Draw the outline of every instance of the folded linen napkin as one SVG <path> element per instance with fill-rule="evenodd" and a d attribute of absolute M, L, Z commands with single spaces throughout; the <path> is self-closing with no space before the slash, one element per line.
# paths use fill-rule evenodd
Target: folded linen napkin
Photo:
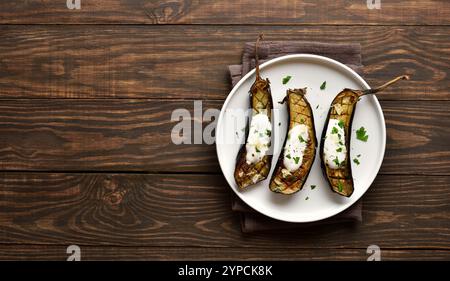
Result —
<path fill-rule="evenodd" d="M 303 53 L 321 55 L 334 59 L 348 66 L 357 72 L 361 73 L 362 69 L 361 58 L 361 44 L 324 43 L 297 41 L 278 41 L 272 42 L 262 41 L 258 49 L 258 54 L 261 63 L 274 58 L 290 54 L 298 54 Z M 262 231 L 271 231 L 309 227 L 313 225 L 320 225 L 349 222 L 362 222 L 362 201 L 360 200 L 343 212 L 327 219 L 317 222 L 300 224 L 278 221 L 258 213 L 247 205 L 234 194 L 232 194 L 232 210 L 240 214 L 242 232 L 247 233 Z M 255 43 L 245 43 L 242 59 L 242 65 L 229 65 L 229 69 L 232 87 L 247 73 L 255 67 Z"/>

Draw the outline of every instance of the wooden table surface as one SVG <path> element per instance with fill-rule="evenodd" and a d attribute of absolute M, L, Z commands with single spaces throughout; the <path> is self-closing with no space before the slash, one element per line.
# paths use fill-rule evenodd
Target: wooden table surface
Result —
<path fill-rule="evenodd" d="M 0 259 L 26 260 L 33 259 L 67 259 L 66 248 L 72 244 L 80 246 L 82 259 L 178 259 L 302 259 L 365 260 L 367 246 L 374 244 L 380 247 L 383 260 L 408 259 L 450 259 L 450 5 L 447 0 L 401 1 L 381 0 L 381 9 L 368 9 L 365 0 L 357 1 L 254 1 L 248 0 L 216 1 L 182 0 L 160 1 L 128 0 L 81 0 L 81 10 L 68 10 L 65 0 L 0 1 Z M 379 95 L 387 126 L 387 147 L 383 165 L 373 185 L 364 197 L 363 223 L 355 225 L 329 225 L 282 233 L 242 234 L 240 228 L 239 217 L 230 211 L 230 191 L 219 169 L 213 144 L 174 145 L 171 140 L 171 114 L 174 109 L 185 108 L 193 112 L 194 100 L 203 100 L 203 109 L 220 108 L 229 90 L 227 65 L 240 63 L 244 42 L 253 41 L 259 32 L 264 32 L 268 40 L 304 40 L 326 42 L 359 42 L 362 46 L 364 77 L 371 85 L 377 85 L 398 74 L 409 73 L 413 80 Z"/>

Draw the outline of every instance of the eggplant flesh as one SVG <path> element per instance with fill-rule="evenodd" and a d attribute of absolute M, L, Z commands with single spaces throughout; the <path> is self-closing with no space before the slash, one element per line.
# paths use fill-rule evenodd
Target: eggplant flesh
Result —
<path fill-rule="evenodd" d="M 241 148 L 238 154 L 235 168 L 234 177 L 237 184 L 241 189 L 261 181 L 267 178 L 271 168 L 272 157 L 271 153 L 267 153 L 261 160 L 254 163 L 248 163 L 246 159 L 247 151 L 245 143 Z M 252 111 L 252 117 L 258 114 L 266 114 L 270 122 L 272 122 L 272 112 L 273 106 L 270 87 L 270 83 L 268 79 L 261 79 L 258 74 L 256 80 L 250 90 L 250 100 Z M 246 138 L 247 140 L 249 132 L 248 128 L 249 126 L 247 123 Z"/>
<path fill-rule="evenodd" d="M 259 43 L 262 38 L 262 33 L 258 38 L 255 44 L 255 57 L 256 61 L 255 74 L 256 77 L 254 82 L 249 91 L 250 103 L 252 111 L 252 119 L 257 115 L 262 118 L 263 116 L 264 124 L 267 125 L 265 132 L 260 132 L 251 135 L 258 140 L 260 134 L 268 133 L 261 136 L 269 143 L 263 148 L 268 148 L 269 150 L 264 152 L 258 150 L 258 146 L 250 146 L 251 151 L 250 156 L 254 155 L 253 152 L 259 156 L 255 159 L 249 159 L 252 161 L 247 161 L 247 144 L 249 136 L 249 125 L 247 122 L 246 131 L 246 143 L 243 144 L 237 156 L 236 164 L 234 173 L 234 177 L 237 185 L 242 189 L 246 187 L 257 183 L 267 178 L 271 168 L 272 156 L 270 149 L 271 145 L 272 120 L 272 112 L 273 106 L 270 85 L 270 80 L 261 78 L 260 74 L 258 52 Z"/>
<path fill-rule="evenodd" d="M 409 76 L 403 75 L 404 76 L 399 76 L 377 88 L 364 90 L 360 90 L 344 89 L 336 96 L 331 104 L 321 136 L 320 154 L 322 170 L 332 190 L 333 191 L 343 196 L 349 197 L 353 194 L 354 188 L 354 182 L 353 180 L 350 153 L 351 143 L 350 145 L 353 119 L 357 103 L 363 95 L 375 94 L 385 89 L 389 86 L 401 80 L 409 80 Z M 328 166 L 325 159 L 324 152 L 325 141 L 328 129 L 331 119 L 339 120 L 343 126 L 345 137 L 346 156 L 344 161 L 339 164 L 338 168 L 334 169 Z"/>
<path fill-rule="evenodd" d="M 343 196 L 350 197 L 354 190 L 354 184 L 350 159 L 350 146 L 352 123 L 357 102 L 359 98 L 358 93 L 350 89 L 345 89 L 335 97 L 330 107 L 321 138 L 320 152 L 321 162 L 321 166 L 325 176 L 332 190 L 337 193 Z M 339 167 L 335 169 L 330 168 L 326 163 L 324 156 L 324 148 L 326 135 L 328 130 L 328 126 L 330 126 L 330 119 L 335 119 L 343 122 L 343 128 L 345 136 L 346 157 L 344 161 L 340 163 Z"/>
<path fill-rule="evenodd" d="M 289 123 L 283 147 L 277 162 L 277 165 L 272 175 L 271 181 L 269 186 L 271 191 L 289 195 L 297 192 L 301 190 L 308 176 L 315 159 L 317 143 L 315 131 L 313 112 L 309 103 L 305 96 L 306 92 L 306 89 L 289 89 L 283 102 L 287 102 L 287 106 L 289 118 Z M 284 151 L 289 134 L 292 128 L 301 124 L 306 125 L 308 129 L 308 134 L 309 138 L 306 142 L 306 146 L 303 152 L 302 162 L 299 168 L 293 171 L 289 171 L 284 163 Z"/>

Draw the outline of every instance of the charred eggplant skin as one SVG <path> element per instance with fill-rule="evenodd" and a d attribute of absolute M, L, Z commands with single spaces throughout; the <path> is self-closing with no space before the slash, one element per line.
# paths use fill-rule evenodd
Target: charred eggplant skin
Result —
<path fill-rule="evenodd" d="M 237 156 L 234 174 L 234 177 L 237 185 L 242 189 L 261 181 L 267 178 L 271 169 L 272 157 L 271 152 L 263 156 L 263 158 L 255 163 L 247 163 L 246 156 L 247 152 L 246 145 L 244 142 Z M 258 52 L 257 50 L 259 41 L 262 37 L 261 35 L 257 41 L 255 46 L 256 62 L 256 77 L 255 81 L 251 87 L 249 93 L 251 109 L 252 109 L 252 117 L 259 113 L 266 114 L 270 122 L 272 123 L 272 113 L 273 105 L 270 86 L 270 81 L 267 79 L 261 79 L 259 71 Z M 247 140 L 249 132 L 249 123 L 247 122 L 245 139 Z"/>
<path fill-rule="evenodd" d="M 272 175 L 270 185 L 270 190 L 274 192 L 288 195 L 300 191 L 305 183 L 315 159 L 317 143 L 317 139 L 316 137 L 313 112 L 309 103 L 305 96 L 306 92 L 306 89 L 289 89 L 283 102 L 287 101 L 288 117 L 288 124 L 289 124 L 283 146 L 284 150 L 289 132 L 294 126 L 301 124 L 307 125 L 309 137 L 300 168 L 292 173 L 286 173 L 287 169 L 283 172 L 286 168 L 283 163 L 284 153 L 282 150 L 279 156 L 276 167 Z"/>
<path fill-rule="evenodd" d="M 410 76 L 403 75 L 392 80 L 377 88 L 365 90 L 344 89 L 336 96 L 331 104 L 321 136 L 320 155 L 322 171 L 333 192 L 346 197 L 350 197 L 354 191 L 354 182 L 352 174 L 352 168 L 350 154 L 352 125 L 356 106 L 362 96 L 370 94 L 375 94 L 383 90 L 389 86 L 400 80 L 408 80 Z M 337 169 L 331 169 L 326 163 L 324 156 L 324 147 L 326 135 L 329 124 L 331 118 L 339 120 L 343 122 L 345 135 L 346 159 Z"/>
<path fill-rule="evenodd" d="M 354 190 L 354 184 L 350 159 L 350 146 L 353 118 L 359 96 L 357 93 L 350 89 L 345 89 L 335 97 L 331 105 L 326 119 L 324 128 L 321 137 L 320 151 L 321 167 L 324 175 L 333 191 L 343 196 L 350 197 Z M 325 162 L 324 155 L 324 146 L 326 134 L 330 118 L 337 119 L 344 122 L 345 141 L 345 145 L 347 149 L 346 158 L 339 168 L 335 169 L 329 168 Z M 336 109 L 336 105 L 339 105 L 343 108 L 339 115 Z"/>

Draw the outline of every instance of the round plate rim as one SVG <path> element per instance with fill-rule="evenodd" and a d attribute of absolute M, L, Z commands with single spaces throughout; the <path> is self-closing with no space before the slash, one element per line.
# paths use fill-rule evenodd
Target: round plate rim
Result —
<path fill-rule="evenodd" d="M 382 109 L 380 103 L 375 95 L 371 95 L 375 104 L 382 125 L 381 130 L 382 136 L 379 137 L 382 139 L 381 147 L 382 154 L 376 164 L 377 170 L 369 181 L 369 183 L 365 191 L 360 194 L 352 204 L 344 205 L 336 210 L 337 211 L 321 217 L 317 219 L 298 220 L 286 218 L 281 218 L 262 211 L 255 208 L 249 204 L 241 193 L 232 186 L 224 172 L 223 166 L 219 152 L 219 145 L 216 140 L 216 153 L 221 171 L 229 186 L 238 197 L 255 211 L 271 218 L 281 221 L 296 223 L 305 223 L 323 220 L 336 215 L 344 211 L 355 204 L 370 188 L 380 169 L 384 157 L 386 145 L 386 125 Z M 370 87 L 366 81 L 357 73 L 354 70 L 340 62 L 330 58 L 323 56 L 311 54 L 291 54 L 269 60 L 260 65 L 261 70 L 271 65 L 285 60 L 298 59 L 311 59 L 321 61 L 326 64 L 330 64 L 345 71 L 349 74 L 361 85 L 363 89 L 370 89 Z M 216 132 L 216 138 L 217 140 L 221 130 L 218 129 L 223 122 L 222 119 L 229 102 L 244 82 L 256 72 L 254 68 L 243 77 L 239 81 L 233 88 L 228 95 L 222 107 L 217 121 Z"/>

